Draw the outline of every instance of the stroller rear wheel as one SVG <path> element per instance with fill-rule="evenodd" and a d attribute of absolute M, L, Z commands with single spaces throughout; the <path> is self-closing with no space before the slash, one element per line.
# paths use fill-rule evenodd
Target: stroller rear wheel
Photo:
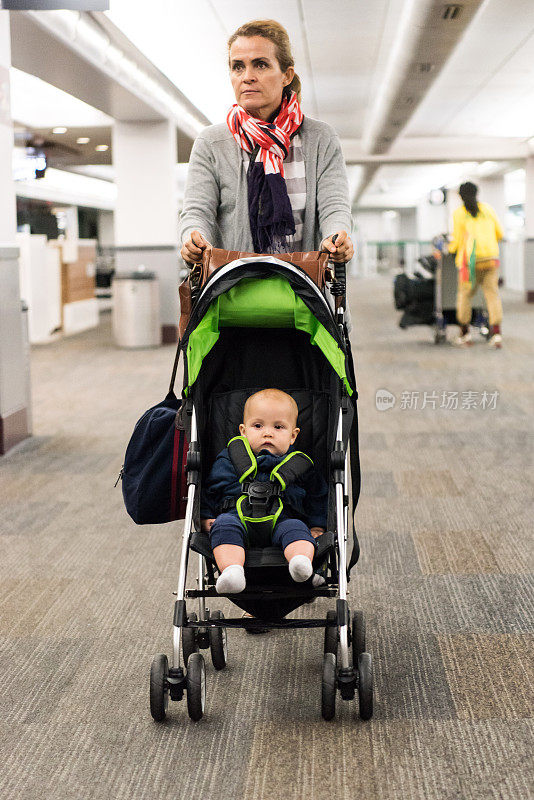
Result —
<path fill-rule="evenodd" d="M 360 656 L 366 649 L 366 631 L 364 615 L 362 611 L 357 611 L 353 613 L 352 622 L 352 640 L 353 662 L 354 667 L 357 668 Z"/>
<path fill-rule="evenodd" d="M 155 721 L 160 722 L 165 718 L 168 706 L 169 690 L 167 682 L 168 670 L 168 661 L 167 656 L 163 654 L 158 654 L 153 660 L 150 673 L 150 711 L 152 716 Z"/>
<path fill-rule="evenodd" d="M 188 713 L 192 720 L 197 721 L 201 719 L 204 713 L 206 692 L 205 667 L 204 657 L 199 652 L 195 652 L 190 655 L 187 664 L 186 685 Z"/>
<path fill-rule="evenodd" d="M 331 653 L 335 655 L 337 654 L 338 640 L 339 636 L 338 631 L 337 624 L 334 626 L 325 626 L 324 645 L 324 653 Z M 335 610 L 328 610 L 326 618 L 327 622 L 333 622 L 337 621 L 337 615 Z"/>
<path fill-rule="evenodd" d="M 358 663 L 358 669 L 359 683 L 358 687 L 359 703 L 359 710 L 360 718 L 364 720 L 369 720 L 373 714 L 373 677 L 372 658 L 369 653 L 365 652 L 360 655 Z"/>
<path fill-rule="evenodd" d="M 322 686 L 321 706 L 322 716 L 325 720 L 330 720 L 334 718 L 335 712 L 336 688 L 336 656 L 330 652 L 324 653 L 323 663 Z"/>
<path fill-rule="evenodd" d="M 227 632 L 226 628 L 219 628 L 209 627 L 209 639 L 211 655 L 213 665 L 216 670 L 221 670 L 225 668 L 227 664 Z M 210 619 L 224 619 L 224 614 L 219 609 L 210 614 Z"/>
<path fill-rule="evenodd" d="M 190 628 L 184 627 L 182 630 L 182 650 L 184 665 L 187 666 L 190 655 L 198 651 L 198 646 L 197 642 L 198 630 L 197 628 Z M 195 622 L 198 620 L 197 614 L 193 612 L 188 615 L 188 621 Z"/>

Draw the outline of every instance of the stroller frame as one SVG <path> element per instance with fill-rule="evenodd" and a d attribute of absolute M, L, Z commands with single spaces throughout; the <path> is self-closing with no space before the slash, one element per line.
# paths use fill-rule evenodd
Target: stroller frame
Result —
<path fill-rule="evenodd" d="M 226 628 L 243 628 L 251 630 L 325 628 L 325 648 L 322 688 L 322 716 L 331 720 L 335 712 L 336 689 L 344 700 L 352 700 L 358 692 L 361 718 L 370 719 L 373 708 L 372 663 L 370 654 L 365 651 L 365 631 L 362 612 L 356 612 L 351 623 L 347 597 L 348 575 L 353 562 L 347 567 L 347 549 L 349 514 L 349 404 L 347 394 L 340 405 L 337 421 L 334 450 L 331 454 L 331 474 L 335 492 L 336 536 L 325 534 L 325 546 L 321 549 L 321 536 L 315 559 L 329 560 L 330 570 L 337 579 L 337 586 L 332 584 L 313 589 L 309 586 L 281 587 L 273 586 L 269 589 L 279 597 L 285 592 L 292 598 L 302 597 L 305 603 L 319 597 L 336 597 L 336 609 L 325 618 L 289 619 L 225 618 L 220 611 L 210 615 L 205 598 L 224 597 L 231 599 L 253 597 L 257 592 L 247 589 L 238 595 L 219 595 L 214 588 L 215 578 L 212 560 L 207 553 L 193 547 L 195 502 L 200 485 L 200 455 L 198 421 L 194 402 L 190 400 L 185 407 L 189 425 L 189 449 L 187 459 L 187 499 L 173 621 L 172 663 L 170 668 L 164 655 L 155 656 L 151 672 L 151 714 L 159 722 L 165 717 L 169 700 L 181 700 L 186 693 L 189 716 L 196 721 L 204 714 L 206 685 L 204 661 L 198 650 L 210 648 L 215 669 L 222 669 L 227 664 Z M 337 287 L 335 322 L 348 343 L 345 321 L 345 265 L 335 265 Z M 197 589 L 186 589 L 186 583 L 190 549 L 197 549 L 198 555 Z M 186 599 L 198 599 L 198 615 L 187 613 Z M 308 276 L 303 276 L 319 291 Z"/>

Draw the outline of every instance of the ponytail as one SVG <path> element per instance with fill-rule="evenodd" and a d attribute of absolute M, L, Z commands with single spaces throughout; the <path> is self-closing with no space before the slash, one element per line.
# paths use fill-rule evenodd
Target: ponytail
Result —
<path fill-rule="evenodd" d="M 478 188 L 473 182 L 466 182 L 459 187 L 459 193 L 466 209 L 471 215 L 473 217 L 477 217 L 480 209 L 476 197 Z"/>
<path fill-rule="evenodd" d="M 295 92 L 297 96 L 297 100 L 301 103 L 301 82 L 299 77 L 295 71 L 294 76 L 290 84 L 286 88 L 291 92 Z"/>

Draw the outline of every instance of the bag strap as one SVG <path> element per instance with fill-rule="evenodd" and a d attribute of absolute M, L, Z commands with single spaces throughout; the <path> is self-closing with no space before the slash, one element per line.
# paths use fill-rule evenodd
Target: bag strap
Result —
<path fill-rule="evenodd" d="M 169 394 L 174 393 L 174 387 L 178 365 L 180 356 L 181 348 L 181 338 L 178 342 L 173 367 L 169 388 Z"/>
<path fill-rule="evenodd" d="M 350 572 L 353 567 L 358 562 L 360 554 L 360 547 L 355 524 L 355 513 L 360 493 L 361 483 L 359 452 L 358 431 L 357 412 L 355 406 L 354 414 L 349 435 L 350 451 L 350 466 L 352 490 L 352 523 L 353 545 L 351 554 L 347 568 L 347 581 L 350 581 Z"/>

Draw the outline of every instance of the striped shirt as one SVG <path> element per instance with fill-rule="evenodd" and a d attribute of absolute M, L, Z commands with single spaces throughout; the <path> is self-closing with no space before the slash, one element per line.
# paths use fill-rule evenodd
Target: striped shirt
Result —
<path fill-rule="evenodd" d="M 284 249 L 285 252 L 302 252 L 304 216 L 306 201 L 306 184 L 305 165 L 301 140 L 298 133 L 291 139 L 288 155 L 284 162 L 284 173 L 287 190 L 293 213 L 295 225 L 295 234 L 287 237 L 287 245 Z M 247 152 L 242 150 L 243 159 L 248 169 L 250 156 Z M 269 252 L 280 252 L 278 248 L 274 247 Z"/>

